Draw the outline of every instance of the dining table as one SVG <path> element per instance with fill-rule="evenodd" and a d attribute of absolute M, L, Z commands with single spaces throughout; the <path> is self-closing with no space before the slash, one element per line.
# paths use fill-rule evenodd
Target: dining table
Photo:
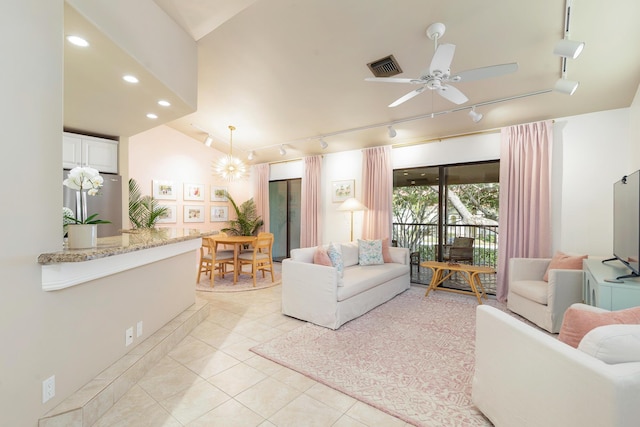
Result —
<path fill-rule="evenodd" d="M 233 245 L 234 249 L 234 255 L 233 257 L 234 267 L 233 274 L 234 272 L 233 280 L 233 284 L 237 283 L 239 269 L 238 256 L 242 250 L 244 246 L 252 243 L 256 240 L 256 236 L 220 236 L 213 235 L 204 238 L 209 239 L 215 243 L 227 245 Z M 217 249 L 217 245 L 213 246 Z"/>

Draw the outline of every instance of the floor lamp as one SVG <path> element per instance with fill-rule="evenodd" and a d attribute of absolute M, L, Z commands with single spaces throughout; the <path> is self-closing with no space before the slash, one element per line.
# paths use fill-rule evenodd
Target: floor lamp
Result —
<path fill-rule="evenodd" d="M 355 198 L 349 198 L 342 203 L 338 208 L 338 211 L 349 211 L 351 216 L 350 221 L 350 241 L 353 241 L 353 213 L 356 211 L 364 211 L 369 209 Z"/>

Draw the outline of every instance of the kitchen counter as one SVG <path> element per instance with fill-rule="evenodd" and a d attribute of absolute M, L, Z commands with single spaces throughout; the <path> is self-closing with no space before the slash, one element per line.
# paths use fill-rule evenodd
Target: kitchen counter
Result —
<path fill-rule="evenodd" d="M 94 248 L 72 250 L 68 249 L 56 252 L 40 254 L 38 261 L 42 266 L 42 286 L 44 291 L 54 291 L 84 283 L 107 276 L 191 252 L 194 252 L 194 266 L 197 261 L 195 253 L 201 245 L 201 238 L 212 235 L 217 234 L 217 231 L 205 231 L 194 229 L 157 228 L 159 229 L 124 232 L 118 236 L 98 238 L 98 246 Z"/>

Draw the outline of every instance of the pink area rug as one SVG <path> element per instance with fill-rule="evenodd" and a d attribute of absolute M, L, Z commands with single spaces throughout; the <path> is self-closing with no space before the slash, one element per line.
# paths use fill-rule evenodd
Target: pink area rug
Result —
<path fill-rule="evenodd" d="M 282 336 L 252 348 L 253 352 L 298 372 L 388 413 L 416 426 L 491 426 L 490 422 L 473 406 L 471 399 L 471 388 L 474 368 L 475 312 L 477 304 L 475 297 L 442 292 L 432 292 L 428 297 L 424 297 L 425 288 L 413 286 L 409 290 L 335 331 L 308 323 Z M 504 309 L 503 305 L 492 299 L 486 303 Z"/>
<path fill-rule="evenodd" d="M 245 274 L 239 274 L 237 283 L 233 284 L 233 274 L 227 274 L 223 279 L 215 275 L 213 287 L 211 287 L 210 277 L 203 274 L 199 283 L 196 283 L 196 291 L 209 292 L 236 292 L 258 290 L 276 286 L 281 284 L 281 263 L 274 263 L 274 281 L 272 282 L 270 273 L 266 271 L 263 279 L 261 273 L 258 274 L 255 287 L 253 287 L 253 282 L 251 277 Z"/>

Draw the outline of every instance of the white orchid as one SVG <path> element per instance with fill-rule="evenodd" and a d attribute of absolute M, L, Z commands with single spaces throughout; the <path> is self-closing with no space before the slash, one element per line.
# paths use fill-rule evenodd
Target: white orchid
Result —
<path fill-rule="evenodd" d="M 98 195 L 98 190 L 102 187 L 104 180 L 99 174 L 99 171 L 90 167 L 76 167 L 70 171 L 67 178 L 63 181 L 63 185 L 74 190 L 81 191 L 85 191 L 86 189 L 88 195 L 93 196 Z"/>

